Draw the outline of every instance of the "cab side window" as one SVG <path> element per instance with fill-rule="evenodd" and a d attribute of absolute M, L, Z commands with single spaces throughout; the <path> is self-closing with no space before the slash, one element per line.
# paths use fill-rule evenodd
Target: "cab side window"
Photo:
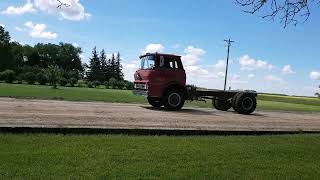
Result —
<path fill-rule="evenodd" d="M 175 69 L 183 69 L 182 66 L 181 62 L 178 61 L 180 60 L 172 59 L 171 63 L 171 67 Z"/>
<path fill-rule="evenodd" d="M 159 67 L 161 68 L 164 68 L 165 66 L 165 60 L 163 56 L 160 56 L 160 62 L 159 65 L 160 63 Z"/>
<path fill-rule="evenodd" d="M 164 56 L 160 56 L 160 68 L 173 69 L 182 69 L 181 61 L 180 63 L 178 60 L 171 58 L 165 58 Z"/>

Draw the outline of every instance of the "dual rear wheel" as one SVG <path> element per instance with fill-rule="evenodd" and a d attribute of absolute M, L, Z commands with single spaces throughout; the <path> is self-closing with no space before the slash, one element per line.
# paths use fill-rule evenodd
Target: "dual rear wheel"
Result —
<path fill-rule="evenodd" d="M 240 92 L 241 93 L 237 93 L 232 99 L 232 101 L 227 100 L 217 99 L 213 100 L 213 106 L 218 110 L 224 111 L 228 111 L 231 107 L 237 112 L 241 114 L 250 114 L 255 111 L 257 103 L 256 102 L 256 98 L 254 94 L 250 93 Z"/>

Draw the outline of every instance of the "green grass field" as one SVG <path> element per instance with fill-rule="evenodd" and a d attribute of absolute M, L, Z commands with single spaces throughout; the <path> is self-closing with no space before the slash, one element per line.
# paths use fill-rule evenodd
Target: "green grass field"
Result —
<path fill-rule="evenodd" d="M 82 101 L 102 101 L 106 102 L 129 103 L 147 103 L 144 97 L 134 96 L 131 91 L 124 90 L 102 89 L 79 88 L 63 87 L 59 87 L 59 89 L 53 89 L 48 86 L 32 85 L 10 84 L 0 83 L 0 97 L 30 98 L 41 99 L 54 99 L 59 100 Z M 290 96 L 279 96 L 265 95 L 263 94 L 258 96 L 258 110 L 289 111 L 312 112 L 320 112 L 320 99 L 316 98 L 288 97 Z M 187 102 L 186 105 L 189 106 L 199 107 L 212 108 L 211 102 L 209 101 L 207 102 Z"/>
<path fill-rule="evenodd" d="M 99 135 L 59 135 L 37 134 L 0 134 L 0 179 L 110 179 L 139 179 L 143 178 L 160 179 L 318 179 L 320 175 L 320 158 L 319 154 L 320 144 L 320 135 L 294 135 L 272 136 L 195 136 L 191 137 L 145 136 Z"/>

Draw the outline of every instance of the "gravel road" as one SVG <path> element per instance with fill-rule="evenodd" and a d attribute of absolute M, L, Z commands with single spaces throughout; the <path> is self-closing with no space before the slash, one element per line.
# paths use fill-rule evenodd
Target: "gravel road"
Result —
<path fill-rule="evenodd" d="M 223 112 L 212 109 L 204 109 L 187 107 L 178 112 L 168 112 L 161 108 L 153 108 L 147 105 L 135 104 L 102 103 L 100 102 L 75 102 L 63 101 L 41 100 L 28 100 L 8 98 L 0 98 L 0 127 L 26 127 L 67 128 L 97 128 L 120 129 L 143 129 L 188 130 L 232 131 L 320 131 L 320 113 L 300 113 L 278 112 L 257 112 L 252 115 L 241 115 L 234 112 Z"/>

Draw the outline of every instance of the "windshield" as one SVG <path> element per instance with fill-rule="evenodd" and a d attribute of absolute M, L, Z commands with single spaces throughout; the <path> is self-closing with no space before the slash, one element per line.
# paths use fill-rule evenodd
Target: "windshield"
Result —
<path fill-rule="evenodd" d="M 141 58 L 141 69 L 150 69 L 154 68 L 155 64 L 155 56 L 151 55 L 147 56 L 145 56 Z"/>

